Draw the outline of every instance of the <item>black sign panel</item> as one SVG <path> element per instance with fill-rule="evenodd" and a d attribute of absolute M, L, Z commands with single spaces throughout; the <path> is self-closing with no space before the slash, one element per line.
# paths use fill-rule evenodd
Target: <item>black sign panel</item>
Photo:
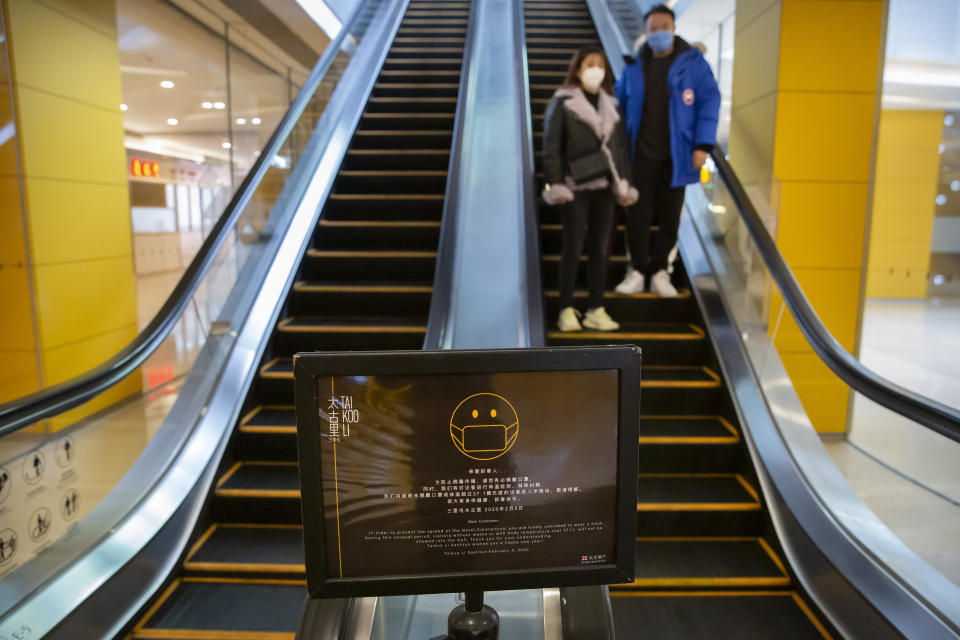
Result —
<path fill-rule="evenodd" d="M 296 359 L 298 434 L 308 586 L 313 596 L 371 595 L 474 589 L 499 589 L 632 581 L 636 498 L 639 353 L 629 346 L 596 348 L 459 352 L 420 352 L 300 354 Z"/>

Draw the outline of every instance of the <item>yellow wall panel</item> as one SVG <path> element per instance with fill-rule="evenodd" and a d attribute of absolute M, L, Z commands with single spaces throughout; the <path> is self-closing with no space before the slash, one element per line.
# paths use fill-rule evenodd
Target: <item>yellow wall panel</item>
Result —
<path fill-rule="evenodd" d="M 858 183 L 805 183 L 783 182 L 780 186 L 780 215 L 777 232 L 777 244 L 791 268 L 836 268 L 861 269 L 863 255 L 864 229 L 866 215 L 867 185 Z"/>
<path fill-rule="evenodd" d="M 121 96 L 119 68 L 119 55 L 116 38 L 92 29 L 79 27 L 77 21 L 36 1 L 13 0 L 10 4 L 10 20 L 13 27 L 10 40 L 15 68 L 14 82 L 98 106 L 118 113 Z M 64 56 L 64 51 L 76 53 Z"/>
<path fill-rule="evenodd" d="M 843 181 L 857 181 L 865 183 L 869 182 L 873 141 L 875 96 L 871 94 L 803 93 L 780 91 L 778 95 L 777 111 L 775 172 L 780 180 Z"/>
<path fill-rule="evenodd" d="M 859 269 L 852 270 L 831 269 L 827 270 L 793 269 L 794 273 L 807 298 L 823 323 L 844 348 L 851 352 L 854 348 L 858 318 L 858 302 L 860 295 L 861 273 Z M 802 352 L 809 351 L 810 347 L 789 311 L 785 311 L 774 339 L 775 344 L 780 352 Z M 771 331 L 774 325 L 782 299 L 776 290 L 771 298 Z"/>
<path fill-rule="evenodd" d="M 780 17 L 779 4 L 771 10 L 764 12 L 742 29 L 738 28 L 735 38 L 736 50 L 765 51 L 766 55 L 748 55 L 734 66 L 732 96 L 726 96 L 732 100 L 732 108 L 734 109 L 776 92 L 778 84 L 777 53 L 779 47 L 778 28 Z M 740 9 L 738 5 L 738 20 Z"/>
<path fill-rule="evenodd" d="M 849 399 L 849 387 L 841 380 L 814 354 L 792 354 L 781 354 L 784 365 L 807 415 L 819 433 L 840 433 L 845 432 Z"/>
<path fill-rule="evenodd" d="M 21 205 L 18 179 L 14 177 L 0 177 L 0 265 L 6 266 L 15 265 L 24 265 L 26 261 L 26 243 L 23 228 L 23 212 Z"/>
<path fill-rule="evenodd" d="M 37 368 L 37 359 L 34 351 L 0 351 L 0 404 L 8 402 L 39 390 L 39 380 Z"/>
<path fill-rule="evenodd" d="M 26 267 L 3 266 L 0 270 L 0 303 L 0 349 L 7 350 L 31 351 L 35 349 L 33 317 L 28 273 Z"/>
<path fill-rule="evenodd" d="M 121 185 L 127 184 L 121 111 L 112 112 L 35 90 L 22 85 L 18 89 L 22 141 L 24 173 L 28 176 Z"/>
<path fill-rule="evenodd" d="M 888 268 L 875 269 L 871 268 L 868 273 L 866 296 L 870 298 L 925 298 L 928 284 L 925 271 Z"/>
<path fill-rule="evenodd" d="M 35 178 L 27 178 L 26 186 L 30 204 L 33 259 L 38 264 L 49 264 L 73 261 L 129 256 L 132 252 L 131 227 L 129 211 L 129 193 L 127 185 L 108 185 Z"/>
<path fill-rule="evenodd" d="M 118 258 L 37 266 L 35 280 L 41 347 L 45 351 L 125 327 L 136 323 L 136 299 L 132 257 L 126 256 Z"/>
<path fill-rule="evenodd" d="M 871 224 L 866 293 L 868 297 L 901 298 L 922 298 L 926 296 L 927 281 L 940 158 L 938 148 L 942 135 L 943 111 L 927 111 L 883 110 L 881 116 L 877 152 L 877 163 Z"/>
<path fill-rule="evenodd" d="M 891 268 L 898 269 L 912 269 L 921 271 L 925 275 L 929 267 L 930 247 L 929 237 L 926 241 L 910 240 L 903 240 L 883 238 L 875 238 L 871 247 L 871 256 L 867 266 L 873 269 Z"/>
<path fill-rule="evenodd" d="M 880 130 L 878 141 L 879 147 L 900 152 L 913 150 L 933 153 L 942 136 L 943 118 L 943 112 L 938 110 L 903 110 L 885 109 L 881 111 Z"/>
<path fill-rule="evenodd" d="M 776 94 L 772 94 L 745 106 L 733 109 L 731 115 L 731 128 L 729 144 L 729 159 L 739 178 L 746 184 L 770 180 L 772 173 L 776 124 Z"/>
<path fill-rule="evenodd" d="M 782 91 L 810 91 L 867 92 L 873 97 L 878 79 L 879 54 L 884 44 L 881 40 L 883 15 L 885 8 L 882 0 L 864 1 L 783 0 L 780 36 L 779 84 Z"/>
<path fill-rule="evenodd" d="M 84 340 L 59 348 L 48 350 L 43 354 L 44 370 L 48 373 L 45 382 L 48 386 L 80 374 L 101 363 L 118 352 L 136 336 L 136 325 L 130 325 L 96 337 Z M 50 428 L 55 431 L 70 425 L 89 415 L 140 391 L 141 387 L 141 378 L 138 370 L 110 389 L 86 403 L 51 420 Z"/>

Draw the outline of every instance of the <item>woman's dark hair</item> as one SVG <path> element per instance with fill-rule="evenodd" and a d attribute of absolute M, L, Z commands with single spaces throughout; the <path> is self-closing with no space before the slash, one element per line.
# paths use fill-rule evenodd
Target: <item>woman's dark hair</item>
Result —
<path fill-rule="evenodd" d="M 594 45 L 588 45 L 582 47 L 575 53 L 570 62 L 566 77 L 563 83 L 564 86 L 577 87 L 581 86 L 580 80 L 577 74 L 584 59 L 591 54 L 596 54 L 600 55 L 604 62 L 605 72 L 605 76 L 601 87 L 609 94 L 613 94 L 614 79 L 612 70 L 603 50 L 599 47 Z"/>

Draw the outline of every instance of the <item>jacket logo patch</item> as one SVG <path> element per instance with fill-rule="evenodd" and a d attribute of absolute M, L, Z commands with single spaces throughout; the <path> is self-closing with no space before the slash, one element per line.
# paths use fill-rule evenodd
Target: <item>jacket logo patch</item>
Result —
<path fill-rule="evenodd" d="M 688 88 L 683 91 L 682 96 L 682 100 L 685 105 L 689 106 L 693 104 L 695 99 L 695 94 L 692 89 Z"/>

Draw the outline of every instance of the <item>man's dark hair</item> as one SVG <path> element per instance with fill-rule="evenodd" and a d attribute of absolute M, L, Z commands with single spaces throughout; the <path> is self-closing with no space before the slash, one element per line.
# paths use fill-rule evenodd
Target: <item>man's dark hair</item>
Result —
<path fill-rule="evenodd" d="M 676 17 L 675 12 L 664 4 L 659 4 L 654 6 L 646 12 L 643 16 L 644 22 L 648 20 L 651 15 L 660 13 L 669 15 L 675 23 Z"/>

